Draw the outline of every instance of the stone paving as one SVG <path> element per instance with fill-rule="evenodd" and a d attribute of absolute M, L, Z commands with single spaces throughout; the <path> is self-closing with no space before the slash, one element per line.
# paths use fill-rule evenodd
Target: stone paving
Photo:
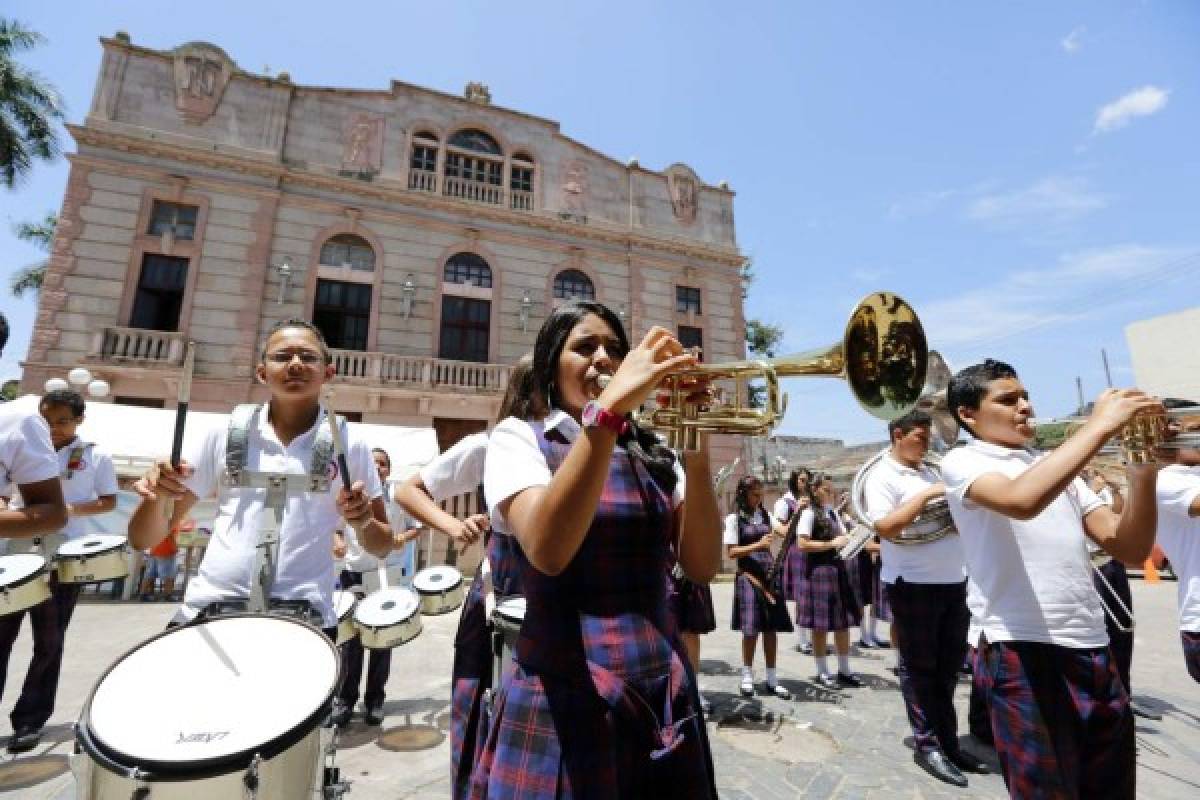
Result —
<path fill-rule="evenodd" d="M 704 638 L 701 685 L 716 707 L 709 724 L 721 796 L 729 800 L 781 800 L 785 798 L 1001 798 L 1007 796 L 999 776 L 970 776 L 971 787 L 961 791 L 932 780 L 912 763 L 911 737 L 894 675 L 887 668 L 895 655 L 891 650 L 860 652 L 851 663 L 868 683 L 863 689 L 829 692 L 812 683 L 813 661 L 789 649 L 780 652 L 780 677 L 796 696 L 790 702 L 767 696 L 745 701 L 737 694 L 739 639 L 727 630 L 731 599 L 730 585 L 718 584 L 714 590 L 721 629 Z M 395 652 L 383 728 L 368 728 L 358 719 L 341 738 L 338 763 L 353 783 L 352 800 L 445 798 L 449 796 L 447 728 L 451 645 L 457 614 L 426 619 L 423 635 Z M 1133 678 L 1140 702 L 1165 714 L 1161 722 L 1138 720 L 1139 797 L 1166 800 L 1200 796 L 1200 689 L 1186 674 L 1175 626 L 1174 582 L 1149 585 L 1136 581 L 1133 588 L 1139 619 Z M 131 646 L 160 630 L 174 609 L 166 604 L 81 604 L 71 627 L 58 705 L 41 746 L 32 754 L 0 762 L 0 800 L 68 800 L 76 796 L 66 760 L 71 740 L 70 728 L 100 671 Z M 29 659 L 31 643 L 26 625 L 13 653 L 1 714 L 7 718 Z M 994 763 L 994 753 L 966 736 L 964 746 Z M 136 697 L 130 704 L 170 704 L 171 697 Z M 960 727 L 965 729 L 966 683 L 959 690 Z M 201 687 L 180 686 L 179 691 L 202 691 Z"/>

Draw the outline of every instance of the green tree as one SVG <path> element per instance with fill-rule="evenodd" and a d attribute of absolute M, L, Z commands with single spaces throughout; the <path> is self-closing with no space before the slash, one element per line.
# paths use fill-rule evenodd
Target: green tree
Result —
<path fill-rule="evenodd" d="M 5 381 L 0 386 L 0 399 L 7 402 L 17 399 L 19 393 L 20 381 L 13 379 Z"/>
<path fill-rule="evenodd" d="M 62 103 L 57 91 L 40 76 L 17 62 L 15 56 L 44 42 L 44 37 L 14 20 L 0 18 L 0 182 L 11 189 L 31 170 L 34 159 L 52 160 L 59 155 L 60 149 L 55 127 L 64 117 Z"/>
<path fill-rule="evenodd" d="M 771 358 L 775 356 L 776 349 L 781 342 L 784 334 L 783 328 L 778 325 L 769 324 L 757 319 L 751 319 L 746 322 L 746 339 L 747 349 L 753 358 Z M 762 408 L 766 401 L 765 386 L 751 382 L 747 387 L 747 404 L 754 408 Z"/>
<path fill-rule="evenodd" d="M 42 221 L 20 223 L 14 227 L 14 232 L 18 239 L 29 243 L 48 253 L 51 247 L 58 219 L 56 214 L 48 212 Z M 42 260 L 34 264 L 21 268 L 14 272 L 10 279 L 10 288 L 14 297 L 22 297 L 26 291 L 37 292 L 42 287 L 47 267 L 47 260 Z"/>

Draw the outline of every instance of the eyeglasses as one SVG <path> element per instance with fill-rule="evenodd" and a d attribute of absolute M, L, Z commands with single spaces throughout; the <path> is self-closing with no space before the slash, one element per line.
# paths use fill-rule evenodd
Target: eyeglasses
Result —
<path fill-rule="evenodd" d="M 323 361 L 323 356 L 319 353 L 311 351 L 305 351 L 289 352 L 284 351 L 269 353 L 266 356 L 266 360 L 275 364 L 284 365 L 290 364 L 293 359 L 298 359 L 304 366 L 315 366 Z"/>

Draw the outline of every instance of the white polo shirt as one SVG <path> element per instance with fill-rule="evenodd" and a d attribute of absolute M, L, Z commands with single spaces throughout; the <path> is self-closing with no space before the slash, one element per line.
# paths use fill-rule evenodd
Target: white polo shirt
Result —
<path fill-rule="evenodd" d="M 378 569 L 379 559 L 362 547 L 353 528 L 347 525 L 341 528 L 348 549 L 343 559 L 346 569 L 357 572 L 368 572 Z M 394 500 L 394 484 L 390 481 L 382 488 L 388 520 L 392 527 L 394 534 L 419 526 Z M 403 577 L 411 579 L 415 571 L 415 541 L 409 541 L 402 547 L 391 550 L 384 560 L 385 564 L 390 567 L 400 566 Z"/>
<path fill-rule="evenodd" d="M 115 470 L 110 456 L 98 450 L 93 444 L 85 443 L 79 462 L 68 472 L 72 451 L 82 443 L 77 438 L 55 453 L 64 500 L 68 505 L 94 501 L 103 496 L 116 495 L 119 490 Z M 87 533 L 86 519 L 78 517 L 70 517 L 58 536 L 52 537 L 44 543 L 51 543 L 55 549 L 60 542 L 80 538 Z M 23 508 L 23 501 L 19 494 L 13 497 L 12 508 Z"/>
<path fill-rule="evenodd" d="M 539 446 L 532 422 L 509 417 L 498 424 L 489 437 L 484 469 L 484 491 L 493 526 L 498 523 L 507 530 L 507 525 L 498 507 L 500 503 L 528 488 L 548 485 L 553 475 Z M 580 424 L 562 410 L 553 410 L 544 420 L 545 429 L 560 431 L 568 442 L 574 442 L 581 430 Z M 673 506 L 677 508 L 683 501 L 685 494 L 685 475 L 681 464 L 676 459 L 675 466 L 677 480 L 672 499 Z M 615 452 L 625 452 L 619 445 Z"/>
<path fill-rule="evenodd" d="M 1009 478 L 1016 478 L 1044 456 L 1025 449 L 1012 449 L 972 439 L 966 446 L 950 450 L 941 463 L 949 508 L 959 531 L 968 573 L 972 579 L 968 587 L 968 606 L 990 641 L 1033 641 L 1073 648 L 1096 648 L 1108 645 L 1103 609 L 1094 586 L 1082 518 L 1104 505 L 1098 496 L 1078 477 L 1036 517 L 1027 521 L 1010 518 L 981 506 L 967 498 L 967 491 L 978 476 L 997 472 Z"/>
<path fill-rule="evenodd" d="M 791 509 L 789 506 L 789 500 L 793 507 L 798 507 L 797 500 L 790 490 L 775 501 L 772 510 L 772 515 L 774 519 L 782 524 L 787 524 L 790 520 Z"/>
<path fill-rule="evenodd" d="M 56 477 L 60 474 L 55 451 L 51 443 L 48 427 L 38 408 L 39 398 L 29 395 L 7 403 L 0 403 L 0 485 L 11 484 L 15 486 L 40 482 Z"/>
<path fill-rule="evenodd" d="M 420 478 L 432 498 L 438 502 L 456 495 L 475 491 L 484 482 L 484 470 L 489 438 L 488 433 L 480 432 L 465 437 L 420 469 Z"/>
<path fill-rule="evenodd" d="M 881 536 L 881 578 L 886 583 L 895 583 L 901 576 L 906 583 L 935 584 L 948 584 L 961 583 L 966 575 L 962 544 L 957 536 L 952 534 L 935 541 L 919 544 L 899 545 Z M 871 470 L 864 489 L 867 518 L 874 523 L 889 514 L 906 501 L 941 480 L 925 462 L 915 469 L 905 465 L 887 452 Z"/>
<path fill-rule="evenodd" d="M 722 540 L 724 545 L 732 545 L 737 546 L 739 543 L 739 525 L 737 513 L 730 513 L 725 517 L 723 529 Z M 752 518 L 755 524 L 766 524 L 770 525 L 772 521 L 768 516 L 764 510 L 761 508 L 756 510 Z"/>
<path fill-rule="evenodd" d="M 1161 470 L 1158 475 L 1156 493 L 1159 512 L 1158 520 L 1157 541 L 1168 557 L 1178 577 L 1178 596 L 1180 631 L 1200 632 L 1200 517 L 1190 517 L 1187 511 L 1200 493 L 1200 468 L 1172 465 Z"/>
<path fill-rule="evenodd" d="M 190 619 L 211 602 L 248 599 L 259 533 L 259 515 L 272 513 L 265 509 L 266 489 L 222 488 L 219 481 L 225 469 L 226 429 L 211 429 L 204 438 L 188 442 L 183 456 L 196 470 L 184 483 L 199 498 L 218 497 L 218 507 L 211 538 L 196 577 L 189 582 L 182 611 Z M 286 502 L 280 534 L 277 572 L 271 596 L 288 600 L 305 599 L 322 614 L 326 628 L 337 624 L 332 605 L 333 533 L 344 525 L 335 503 L 342 481 L 334 459 L 329 469 L 331 478 L 327 492 L 290 495 Z M 262 472 L 308 474 L 317 430 L 327 423 L 324 413 L 319 414 L 316 424 L 285 447 L 268 421 L 265 407 L 255 414 L 248 436 L 246 470 Z M 362 480 L 369 499 L 381 497 L 382 490 L 369 445 L 359 437 L 353 425 L 346 425 L 346 458 L 352 480 Z"/>

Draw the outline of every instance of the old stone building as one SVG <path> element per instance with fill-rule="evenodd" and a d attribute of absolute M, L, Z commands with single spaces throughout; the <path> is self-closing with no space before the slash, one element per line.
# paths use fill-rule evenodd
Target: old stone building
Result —
<path fill-rule="evenodd" d="M 731 190 L 706 183 L 683 163 L 658 171 L 616 161 L 563 134 L 557 122 L 492 105 L 487 87 L 471 83 L 462 98 L 396 81 L 383 90 L 298 86 L 284 73 L 272 77 L 245 72 L 219 47 L 197 41 L 166 51 L 141 47 L 122 34 L 102 41 L 103 59 L 91 107 L 84 122 L 68 127 L 77 144 L 23 379 L 24 390 L 38 391 L 45 379 L 82 364 L 110 383 L 114 402 L 172 407 L 186 340 L 197 343 L 192 407 L 220 411 L 261 396 L 251 373 L 264 333 L 276 320 L 295 316 L 315 321 L 336 352 L 339 409 L 363 421 L 436 427 L 443 443 L 484 425 L 495 414 L 510 364 L 532 346 L 538 328 L 554 305 L 569 297 L 596 298 L 621 314 L 635 339 L 654 324 L 668 326 L 712 361 L 742 357 L 744 324 Z M 736 442 L 718 445 L 736 456 Z"/>

